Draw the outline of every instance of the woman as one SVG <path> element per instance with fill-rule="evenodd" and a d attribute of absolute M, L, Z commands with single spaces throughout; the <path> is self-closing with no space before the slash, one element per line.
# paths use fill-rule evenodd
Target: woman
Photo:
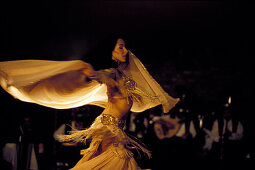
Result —
<path fill-rule="evenodd" d="M 60 109 L 78 107 L 87 104 L 97 105 L 105 108 L 101 115 L 97 117 L 93 124 L 87 129 L 79 131 L 72 131 L 70 135 L 60 136 L 59 140 L 65 142 L 86 142 L 86 139 L 91 138 L 90 148 L 80 151 L 84 156 L 76 165 L 72 170 L 86 169 L 139 169 L 129 149 L 139 149 L 150 155 L 149 151 L 127 136 L 122 129 L 125 123 L 125 118 L 130 111 L 137 112 L 141 112 L 145 110 L 161 104 L 165 113 L 169 111 L 180 100 L 172 98 L 168 95 L 150 75 L 140 61 L 131 52 L 126 49 L 123 39 L 118 39 L 117 43 L 112 53 L 112 59 L 118 63 L 118 67 L 105 70 L 94 71 L 90 64 L 79 61 L 49 61 L 35 60 L 0 62 L 0 81 L 3 88 L 15 97 L 23 101 L 35 103 L 49 107 Z"/>

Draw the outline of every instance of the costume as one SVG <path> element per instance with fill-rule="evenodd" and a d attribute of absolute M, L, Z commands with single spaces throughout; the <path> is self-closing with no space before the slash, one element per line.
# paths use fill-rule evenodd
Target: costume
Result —
<path fill-rule="evenodd" d="M 92 138 L 90 145 L 90 147 L 86 149 L 81 151 L 81 154 L 84 155 L 83 157 L 76 165 L 72 170 L 87 169 L 139 169 L 133 156 L 132 152 L 128 149 L 138 148 L 136 149 L 142 149 L 142 151 L 148 154 L 150 152 L 140 145 L 134 140 L 127 136 L 127 134 L 123 131 L 122 127 L 123 123 L 123 120 L 119 120 L 111 115 L 107 115 L 103 114 L 96 118 L 93 124 L 88 129 L 81 131 L 76 131 L 71 135 L 66 135 L 69 142 L 71 137 L 73 141 L 86 141 L 86 139 Z M 105 145 L 109 145 L 105 152 L 100 153 L 100 147 L 103 141 Z M 61 137 L 62 141 L 66 140 L 62 137 Z"/>
<path fill-rule="evenodd" d="M 111 75 L 119 74 L 114 69 L 98 71 L 93 79 L 83 74 L 81 70 L 87 68 L 88 64 L 80 60 L 72 61 L 53 61 L 31 60 L 21 60 L 19 61 L 0 62 L 0 82 L 2 87 L 14 97 L 26 102 L 36 103 L 41 105 L 58 109 L 64 109 L 77 107 L 88 104 L 106 107 L 109 99 L 109 91 L 107 83 L 112 80 Z M 146 153 L 150 153 L 134 140 L 127 136 L 122 129 L 122 124 L 123 120 L 119 120 L 111 115 L 101 114 L 89 128 L 81 131 L 75 131 L 71 134 L 60 138 L 60 140 L 65 141 L 82 142 L 89 138 L 93 138 L 89 148 L 81 152 L 85 155 L 77 164 L 73 170 L 84 169 L 98 169 L 102 168 L 117 169 L 139 169 L 129 149 L 136 148 L 141 150 Z M 169 111 L 180 100 L 170 97 L 150 75 L 137 57 L 133 53 L 129 51 L 129 57 L 127 67 L 120 69 L 122 75 L 120 75 L 124 82 L 123 87 L 128 98 L 132 98 L 132 107 L 129 109 L 133 112 L 141 112 L 145 110 L 156 106 L 162 104 L 165 113 Z M 107 144 L 108 140 L 110 144 L 105 151 L 97 155 L 102 144 Z"/>

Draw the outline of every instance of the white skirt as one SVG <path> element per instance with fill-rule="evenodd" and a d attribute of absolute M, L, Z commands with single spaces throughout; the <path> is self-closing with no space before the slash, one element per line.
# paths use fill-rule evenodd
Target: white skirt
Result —
<path fill-rule="evenodd" d="M 116 118 L 110 115 L 102 114 L 96 118 L 94 122 L 88 129 L 76 131 L 72 131 L 70 135 L 65 135 L 60 137 L 60 141 L 70 142 L 85 142 L 88 138 L 92 139 L 89 148 L 82 150 L 80 154 L 84 155 L 78 163 L 71 170 L 93 170 L 97 169 L 124 170 L 135 170 L 140 169 L 136 162 L 130 149 L 138 149 L 145 153 L 150 157 L 149 151 L 134 140 L 127 136 L 127 134 L 122 130 L 123 121 Z"/>

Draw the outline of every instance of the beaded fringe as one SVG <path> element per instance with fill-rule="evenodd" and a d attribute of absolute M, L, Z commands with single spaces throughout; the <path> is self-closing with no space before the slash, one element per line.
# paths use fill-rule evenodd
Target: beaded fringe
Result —
<path fill-rule="evenodd" d="M 132 149 L 136 149 L 140 156 L 140 154 L 139 150 L 146 154 L 149 158 L 151 158 L 151 154 L 149 150 L 142 146 L 144 144 L 138 144 L 141 143 L 138 139 L 133 139 L 127 135 L 124 131 L 117 126 L 115 125 L 103 125 L 98 118 L 97 118 L 93 124 L 88 128 L 84 130 L 72 130 L 69 135 L 60 135 L 57 137 L 60 142 L 73 143 L 84 143 L 86 144 L 87 139 L 92 139 L 89 148 L 82 150 L 81 151 L 82 156 L 88 152 L 96 152 L 99 148 L 100 144 L 104 141 L 108 141 L 111 140 L 114 146 L 119 147 L 120 145 L 127 149 L 127 151 Z M 131 154 L 127 152 L 127 155 L 131 156 Z"/>

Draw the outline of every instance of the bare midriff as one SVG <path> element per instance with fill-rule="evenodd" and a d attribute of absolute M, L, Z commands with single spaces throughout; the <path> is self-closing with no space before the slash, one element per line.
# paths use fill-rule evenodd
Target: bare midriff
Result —
<path fill-rule="evenodd" d="M 130 97 L 122 97 L 118 95 L 119 96 L 114 96 L 113 98 L 109 99 L 109 101 L 106 108 L 105 109 L 102 113 L 103 114 L 108 114 L 115 117 L 115 118 L 120 119 L 125 119 L 125 118 L 129 112 L 132 106 L 132 99 L 131 101 Z M 113 141 L 105 140 L 101 143 L 101 152 L 104 152 L 107 148 L 113 144 Z"/>
<path fill-rule="evenodd" d="M 111 98 L 108 103 L 106 108 L 105 109 L 102 113 L 103 114 L 108 114 L 114 116 L 115 118 L 122 119 L 126 117 L 126 116 L 129 112 L 132 106 L 132 100 L 128 97 L 115 96 Z"/>
<path fill-rule="evenodd" d="M 107 88 L 108 102 L 106 107 L 102 113 L 100 114 L 103 115 L 105 114 L 110 115 L 120 120 L 120 119 L 125 120 L 128 114 L 129 113 L 133 103 L 132 101 L 132 97 L 127 93 L 127 90 L 124 85 L 125 83 L 124 79 L 121 78 L 116 81 L 116 84 L 118 85 L 107 84 Z M 114 145 L 112 145 L 114 141 L 110 140 L 103 140 L 100 147 L 101 151 L 101 153 L 105 151 L 108 147 L 112 146 Z M 109 125 L 112 126 L 117 126 L 115 125 Z"/>

